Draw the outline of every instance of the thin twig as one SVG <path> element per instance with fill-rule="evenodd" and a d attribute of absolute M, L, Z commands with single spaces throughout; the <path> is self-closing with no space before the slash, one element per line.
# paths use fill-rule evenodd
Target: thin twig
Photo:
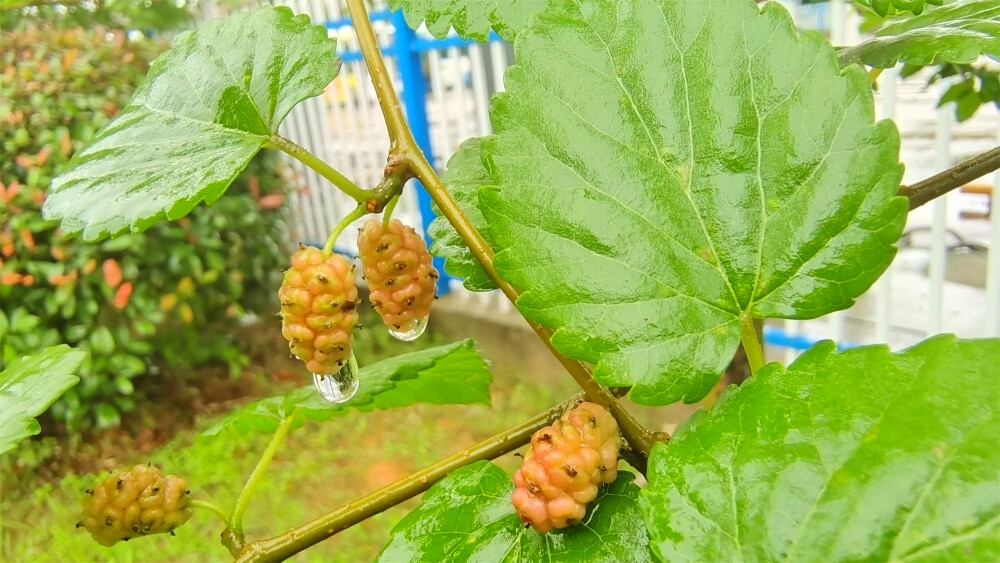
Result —
<path fill-rule="evenodd" d="M 500 433 L 407 477 L 348 504 L 282 535 L 249 543 L 243 548 L 237 561 L 244 563 L 283 560 L 370 517 L 382 512 L 423 492 L 456 469 L 477 461 L 495 459 L 528 443 L 533 433 L 557 420 L 563 413 L 582 399 L 582 393 L 572 398 L 541 413 L 521 424 Z"/>
<path fill-rule="evenodd" d="M 494 269 L 493 261 L 494 253 L 458 205 L 420 149 L 406 123 L 393 85 L 390 79 L 363 0 L 346 0 L 362 52 L 385 116 L 391 143 L 391 151 L 401 154 L 406 160 L 410 170 L 421 182 L 443 214 L 451 223 L 486 272 L 513 304 L 521 293 L 501 278 Z M 641 425 L 616 399 L 609 391 L 594 380 L 590 366 L 584 363 L 566 358 L 551 345 L 552 330 L 532 322 L 531 327 L 586 393 L 589 400 L 607 407 L 616 419 L 623 436 L 632 450 L 641 456 L 646 456 L 653 444 L 652 433 Z"/>
<path fill-rule="evenodd" d="M 913 210 L 945 194 L 993 171 L 1000 169 L 1000 146 L 998 146 L 910 186 L 901 186 L 898 193 L 909 198 L 909 209 Z"/>

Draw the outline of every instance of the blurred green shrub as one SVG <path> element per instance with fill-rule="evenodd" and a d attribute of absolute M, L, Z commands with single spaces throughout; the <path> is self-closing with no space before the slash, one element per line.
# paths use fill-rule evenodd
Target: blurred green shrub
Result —
<path fill-rule="evenodd" d="M 4 35 L 2 88 L 0 102 L 0 367 L 15 357 L 61 341 L 92 352 L 80 372 L 82 381 L 51 408 L 54 416 L 74 429 L 95 422 L 102 427 L 117 425 L 120 413 L 132 409 L 142 394 L 142 377 L 157 373 L 158 366 L 183 369 L 212 361 L 222 361 L 237 373 L 247 360 L 229 331 L 245 311 L 269 312 L 277 307 L 272 292 L 286 255 L 286 190 L 278 154 L 262 153 L 216 204 L 198 207 L 187 218 L 154 226 L 143 235 L 125 235 L 97 244 L 65 239 L 55 224 L 42 218 L 40 210 L 49 181 L 65 167 L 72 153 L 80 148 L 125 105 L 144 76 L 150 61 L 165 45 L 145 39 L 129 40 L 120 32 L 30 26 Z"/>

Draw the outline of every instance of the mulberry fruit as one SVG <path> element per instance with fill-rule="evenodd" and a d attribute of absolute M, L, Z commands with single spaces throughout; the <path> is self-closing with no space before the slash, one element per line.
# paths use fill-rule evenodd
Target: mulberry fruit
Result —
<path fill-rule="evenodd" d="M 278 294 L 281 304 L 282 332 L 292 354 L 303 361 L 310 372 L 320 375 L 330 375 L 338 373 L 351 355 L 354 329 L 358 322 L 357 304 L 358 296 L 352 266 L 345 257 L 335 254 L 326 257 L 320 249 L 302 246 L 292 257 L 292 267 L 286 271 Z"/>
<path fill-rule="evenodd" d="M 398 334 L 419 330 L 418 325 L 428 317 L 436 292 L 438 273 L 433 267 L 425 242 L 412 228 L 393 218 L 385 229 L 379 220 L 371 219 L 364 225 L 359 234 L 358 245 L 365 276 L 369 283 L 371 303 L 389 328 Z"/>
<path fill-rule="evenodd" d="M 566 413 L 552 425 L 538 430 L 532 437 L 530 448 L 524 457 L 523 464 L 514 474 L 515 489 L 512 495 L 512 502 L 521 519 L 542 534 L 554 529 L 571 526 L 584 518 L 587 504 L 596 499 L 599 485 L 613 482 L 617 475 L 617 461 L 621 440 L 616 421 L 603 407 L 592 403 L 583 403 Z"/>
<path fill-rule="evenodd" d="M 83 500 L 83 516 L 77 527 L 85 527 L 97 542 L 108 547 L 119 541 L 150 534 L 171 532 L 190 518 L 193 510 L 189 507 L 189 491 L 185 480 L 173 475 L 163 476 L 158 468 L 148 465 L 136 465 L 131 471 L 112 473 L 93 489 L 88 489 Z"/>

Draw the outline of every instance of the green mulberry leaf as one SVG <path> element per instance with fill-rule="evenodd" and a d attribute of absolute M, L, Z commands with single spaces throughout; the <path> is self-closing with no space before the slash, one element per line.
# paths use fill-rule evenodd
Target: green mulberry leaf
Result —
<path fill-rule="evenodd" d="M 85 352 L 73 349 L 64 344 L 50 347 L 38 353 L 14 360 L 0 373 L 0 455 L 11 450 L 21 441 L 40 432 L 41 428 L 35 418 L 42 413 L 67 390 L 80 380 L 74 373 L 86 356 Z"/>
<path fill-rule="evenodd" d="M 549 0 L 389 0 L 389 7 L 393 10 L 401 9 L 409 26 L 416 29 L 425 21 L 427 30 L 437 38 L 444 38 L 452 27 L 463 38 L 470 38 L 479 42 L 488 42 L 491 29 L 506 41 L 513 41 L 516 35 L 526 24 L 531 17 L 544 9 Z"/>
<path fill-rule="evenodd" d="M 486 229 L 486 221 L 478 205 L 478 188 L 491 183 L 489 175 L 482 161 L 481 150 L 484 138 L 473 138 L 464 142 L 449 160 L 442 179 L 445 184 L 469 220 L 484 236 L 488 236 Z M 435 206 L 434 210 L 437 216 L 431 222 L 428 228 L 428 234 L 434 240 L 429 251 L 446 259 L 445 268 L 452 276 L 464 278 L 464 286 L 471 291 L 487 291 L 498 288 L 472 254 L 468 247 L 448 220 L 441 214 L 439 209 Z"/>
<path fill-rule="evenodd" d="M 294 16 L 289 9 L 267 7 L 204 23 L 197 30 L 179 35 L 173 48 L 154 60 L 145 83 L 118 116 L 97 134 L 92 143 L 73 156 L 69 169 L 54 180 L 43 210 L 47 218 L 61 220 L 65 233 L 81 233 L 88 241 L 130 229 L 140 231 L 163 217 L 175 219 L 186 215 L 201 199 L 212 204 L 266 142 L 296 103 L 321 93 L 339 69 L 334 40 L 328 38 L 324 27 L 311 25 L 306 16 Z"/>
<path fill-rule="evenodd" d="M 346 414 L 351 408 L 362 411 L 410 406 L 417 403 L 434 404 L 490 404 L 490 384 L 493 379 L 486 362 L 478 353 L 472 340 L 466 340 L 397 356 L 361 367 L 359 375 L 359 389 L 351 399 L 343 403 L 332 403 L 322 399 L 311 383 L 284 395 L 266 398 L 247 405 L 229 414 L 202 434 L 212 436 L 231 425 L 244 434 L 252 431 L 273 432 L 283 420 L 295 410 L 300 409 L 293 427 L 301 426 L 305 418 L 316 420 L 327 420 L 335 415 Z"/>
<path fill-rule="evenodd" d="M 649 487 L 639 496 L 654 550 L 663 561 L 1000 561 L 1000 339 L 960 341 L 952 336 L 940 336 L 893 355 L 884 345 L 837 352 L 832 342 L 819 343 L 787 368 L 771 363 L 738 388 L 730 388 L 712 411 L 697 414 L 665 444 L 656 445 L 649 460 Z"/>
<path fill-rule="evenodd" d="M 639 491 L 630 473 L 624 472 L 611 484 L 603 488 L 597 499 L 588 508 L 587 516 L 579 525 L 542 535 L 524 525 L 514 510 L 510 499 L 514 486 L 512 480 L 502 469 L 487 461 L 480 461 L 456 470 L 430 488 L 417 508 L 401 520 L 392 530 L 390 542 L 376 560 L 385 563 L 404 561 L 432 561 L 442 563 L 477 562 L 583 562 L 636 563 L 653 561 L 647 547 L 648 539 L 636 502 Z"/>
<path fill-rule="evenodd" d="M 851 305 L 889 265 L 905 220 L 907 200 L 896 196 L 901 176 L 898 132 L 889 120 L 876 124 L 869 78 L 859 66 L 840 70 L 833 47 L 817 32 L 798 35 L 786 10 L 772 1 L 759 8 L 752 0 L 660 1 L 556 0 L 517 36 L 517 64 L 506 72 L 506 92 L 495 97 L 491 111 L 495 133 L 484 145 L 487 167 L 495 185 L 480 189 L 480 207 L 487 220 L 500 276 L 523 292 L 516 306 L 528 318 L 555 329 L 553 345 L 570 358 L 598 364 L 594 377 L 608 386 L 633 386 L 630 398 L 645 405 L 698 400 L 711 389 L 737 349 L 740 318 L 813 318 Z"/>
<path fill-rule="evenodd" d="M 941 62 L 964 64 L 975 62 L 981 55 L 986 55 L 1000 62 L 1000 3 L 995 0 L 962 0 L 929 10 L 919 15 L 893 21 L 876 31 L 876 37 L 852 47 L 841 49 L 838 55 L 842 65 L 858 62 L 881 68 L 892 67 L 900 61 L 915 65 L 924 65 Z"/>

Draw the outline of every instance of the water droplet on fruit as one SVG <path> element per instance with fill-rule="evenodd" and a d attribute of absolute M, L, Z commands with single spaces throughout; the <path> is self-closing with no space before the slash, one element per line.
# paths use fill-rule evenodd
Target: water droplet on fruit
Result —
<path fill-rule="evenodd" d="M 428 318 L 426 318 L 416 320 L 405 330 L 400 330 L 389 327 L 388 331 L 390 335 L 399 340 L 406 342 L 413 341 L 420 337 L 425 332 L 428 322 Z"/>
<path fill-rule="evenodd" d="M 358 366 L 353 354 L 349 360 L 337 374 L 313 374 L 313 381 L 315 386 L 324 399 L 333 403 L 343 403 L 351 399 L 359 389 Z"/>

